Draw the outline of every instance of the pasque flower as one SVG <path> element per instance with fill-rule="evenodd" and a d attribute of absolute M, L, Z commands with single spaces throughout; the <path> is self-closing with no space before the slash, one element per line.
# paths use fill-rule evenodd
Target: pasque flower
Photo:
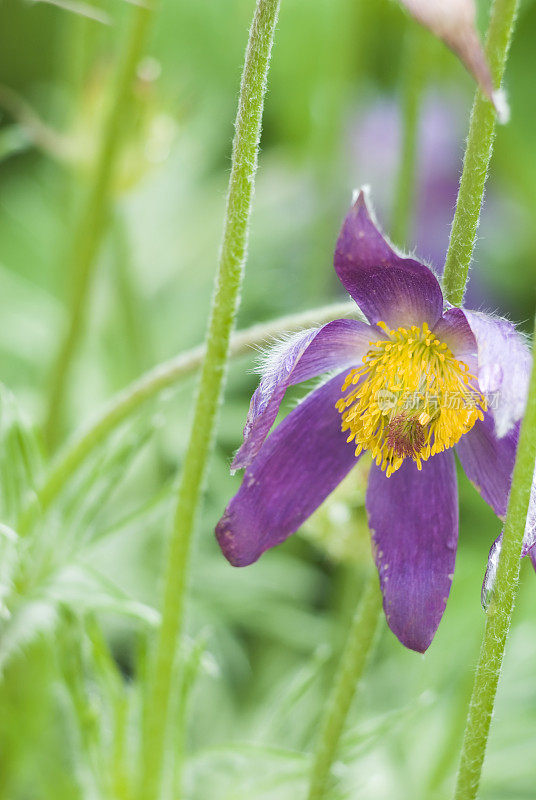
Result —
<path fill-rule="evenodd" d="M 242 484 L 217 525 L 216 534 L 225 557 L 235 566 L 245 566 L 257 560 L 264 551 L 284 541 L 319 506 L 367 450 L 372 456 L 366 504 L 387 623 L 406 647 L 423 653 L 431 642 L 444 611 L 453 577 L 458 537 L 458 504 L 454 449 L 469 479 L 499 517 L 504 518 L 530 367 L 530 354 L 525 341 L 509 321 L 478 312 L 452 307 L 446 309 L 438 279 L 426 265 L 398 253 L 381 234 L 362 191 L 345 219 L 336 246 L 334 263 L 337 276 L 369 322 L 340 318 L 318 329 L 302 331 L 279 344 L 267 355 L 259 385 L 252 398 L 241 446 L 234 459 L 232 469 L 246 468 Z M 330 378 L 314 390 L 270 433 L 287 387 L 328 373 Z"/>

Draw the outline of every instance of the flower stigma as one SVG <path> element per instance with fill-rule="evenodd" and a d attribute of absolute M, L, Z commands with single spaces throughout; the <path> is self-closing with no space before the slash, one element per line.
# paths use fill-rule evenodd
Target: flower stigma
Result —
<path fill-rule="evenodd" d="M 371 347 L 363 358 L 363 366 L 350 370 L 340 391 L 344 394 L 335 404 L 342 417 L 342 431 L 348 431 L 348 442 L 356 442 L 355 456 L 366 450 L 371 451 L 372 457 L 388 477 L 400 467 L 405 458 L 411 458 L 422 470 L 422 461 L 455 445 L 464 434 L 471 430 L 477 420 L 482 420 L 487 403 L 466 363 L 455 358 L 449 347 L 433 334 L 426 323 L 419 327 L 390 329 L 384 321 L 376 324 L 385 332 L 386 338 L 369 343 Z"/>

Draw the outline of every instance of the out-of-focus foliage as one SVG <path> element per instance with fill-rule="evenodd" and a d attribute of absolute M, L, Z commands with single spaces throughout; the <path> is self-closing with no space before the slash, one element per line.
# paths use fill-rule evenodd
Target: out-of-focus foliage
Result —
<path fill-rule="evenodd" d="M 0 627 L 0 800 L 133 797 L 139 759 L 137 734 L 143 709 L 144 651 L 158 617 L 162 547 L 188 431 L 194 382 L 188 381 L 151 403 L 101 445 L 23 541 L 15 534 L 17 516 L 47 464 L 38 432 L 46 409 L 51 364 L 66 323 L 71 276 L 66 254 L 97 146 L 102 104 L 132 10 L 130 3 L 93 1 L 93 7 L 110 18 L 110 26 L 50 4 L 2 0 L 0 18 L 0 382 L 0 459 Z M 181 719 L 187 718 L 184 759 L 166 777 L 170 796 L 181 771 L 188 800 L 290 800 L 303 791 L 317 723 L 334 665 L 369 562 L 363 501 L 365 475 L 356 471 L 298 535 L 243 571 L 225 563 L 213 538 L 213 527 L 240 478 L 228 476 L 229 457 L 238 444 L 254 380 L 253 354 L 233 364 L 199 525 L 190 580 L 187 634 L 173 716 L 176 751 L 183 750 Z M 114 206 L 90 295 L 88 321 L 70 379 L 65 428 L 72 433 L 107 397 L 154 364 L 200 342 L 204 334 L 222 223 L 238 82 L 253 0 L 162 0 L 148 51 L 140 66 L 114 193 Z M 331 267 L 334 240 L 354 187 L 368 182 L 388 232 L 400 140 L 398 103 L 404 37 L 411 22 L 390 0 L 283 0 L 271 75 L 240 325 L 327 303 L 341 295 Z M 444 798 L 450 793 L 483 618 L 478 597 L 487 553 L 501 525 L 461 475 L 461 542 L 453 590 L 438 634 L 425 658 L 405 650 L 385 628 L 345 734 L 332 798 Z M 499 130 L 473 270 L 471 303 L 524 322 L 533 314 L 536 261 L 536 105 L 533 98 L 536 3 L 524 0 L 507 73 L 512 122 Z M 431 41 L 428 86 L 421 124 L 417 216 L 408 246 L 441 268 L 453 209 L 474 84 L 446 48 Z M 481 789 L 483 800 L 520 800 L 534 795 L 536 579 L 526 564 Z M 487 3 L 480 3 L 480 23 L 484 26 Z"/>

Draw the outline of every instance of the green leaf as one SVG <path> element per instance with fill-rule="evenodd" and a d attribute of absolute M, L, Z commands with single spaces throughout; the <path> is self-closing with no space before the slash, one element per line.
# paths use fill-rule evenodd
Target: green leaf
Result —
<path fill-rule="evenodd" d="M 14 525 L 28 495 L 35 487 L 41 463 L 40 450 L 34 430 L 25 420 L 20 411 L 15 397 L 4 385 L 0 383 L 0 519 L 9 525 Z"/>

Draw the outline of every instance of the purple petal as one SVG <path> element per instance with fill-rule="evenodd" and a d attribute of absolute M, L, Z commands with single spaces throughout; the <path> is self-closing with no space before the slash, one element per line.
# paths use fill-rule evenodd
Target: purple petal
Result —
<path fill-rule="evenodd" d="M 367 207 L 364 194 L 361 190 L 356 202 L 350 210 L 343 224 L 336 246 L 334 262 L 337 274 L 343 285 L 372 324 L 383 321 L 393 328 L 426 322 L 432 329 L 442 313 L 443 301 L 441 290 L 437 279 L 430 269 L 418 261 L 402 257 L 395 252 L 377 228 Z"/>
<path fill-rule="evenodd" d="M 483 421 L 477 421 L 471 430 L 461 438 L 456 447 L 457 453 L 466 474 L 477 490 L 498 516 L 503 519 L 505 518 L 519 431 L 519 423 L 500 439 L 496 435 L 493 417 L 489 411 L 485 413 Z"/>
<path fill-rule="evenodd" d="M 259 385 L 252 397 L 243 435 L 244 440 L 232 463 L 233 470 L 248 466 L 259 451 L 275 420 L 284 395 L 288 387 L 335 369 L 350 368 L 361 362 L 362 356 L 369 348 L 369 341 L 380 339 L 382 335 L 365 323 L 350 319 L 340 319 L 329 323 L 319 329 L 308 330 L 297 333 L 280 345 L 273 348 L 263 366 L 263 374 Z"/>
<path fill-rule="evenodd" d="M 441 341 L 446 343 L 449 348 L 456 358 L 462 361 L 469 366 L 470 372 L 476 376 L 478 372 L 477 345 L 475 337 L 465 315 L 464 311 L 459 308 L 451 308 L 445 312 L 432 331 Z"/>
<path fill-rule="evenodd" d="M 313 392 L 278 425 L 262 446 L 257 456 L 245 472 L 241 487 L 228 506 L 216 529 L 216 536 L 226 558 L 235 566 L 245 566 L 257 560 L 264 551 L 282 542 L 304 522 L 340 482 L 355 464 L 354 446 L 347 444 L 346 434 L 341 432 L 341 417 L 334 405 L 340 397 L 345 372 Z"/>
<path fill-rule="evenodd" d="M 467 320 L 476 338 L 478 350 L 478 380 L 481 391 L 487 396 L 489 408 L 493 415 L 497 436 L 502 437 L 520 420 L 524 413 L 531 363 L 531 356 L 525 339 L 509 321 L 478 312 L 464 310 Z"/>
<path fill-rule="evenodd" d="M 443 614 L 450 590 L 455 564 L 458 530 L 458 510 L 455 462 L 452 450 L 447 450 L 423 462 L 421 473 L 412 460 L 406 459 L 400 468 L 388 478 L 374 464 L 370 474 L 366 503 L 374 546 L 375 561 L 379 572 L 385 613 L 390 628 L 405 646 L 422 653 L 430 644 Z"/>

